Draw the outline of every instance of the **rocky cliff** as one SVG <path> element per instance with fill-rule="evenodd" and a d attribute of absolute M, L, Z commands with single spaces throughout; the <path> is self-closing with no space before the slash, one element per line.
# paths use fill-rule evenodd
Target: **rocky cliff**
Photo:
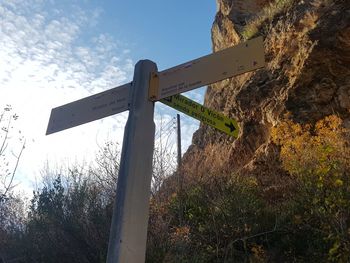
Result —
<path fill-rule="evenodd" d="M 279 159 L 279 149 L 270 140 L 271 127 L 277 125 L 284 117 L 287 112 L 294 121 L 302 123 L 313 123 L 330 114 L 336 114 L 341 117 L 346 125 L 350 125 L 350 1 L 346 0 L 238 0 L 217 0 L 217 13 L 212 28 L 212 44 L 214 52 L 234 45 L 241 41 L 259 36 L 264 36 L 266 68 L 229 79 L 209 86 L 205 98 L 205 105 L 239 121 L 241 129 L 239 137 L 235 139 L 227 136 L 205 125 L 201 125 L 193 137 L 193 143 L 184 157 L 184 168 L 188 174 L 198 174 L 224 172 L 255 176 L 267 191 L 281 186 L 288 177 L 281 167 Z"/>

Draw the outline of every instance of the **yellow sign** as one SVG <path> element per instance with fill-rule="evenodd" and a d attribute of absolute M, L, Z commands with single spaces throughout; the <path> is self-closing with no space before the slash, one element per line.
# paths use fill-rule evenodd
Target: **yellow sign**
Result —
<path fill-rule="evenodd" d="M 220 113 L 212 110 L 184 96 L 179 94 L 172 96 L 159 100 L 163 103 L 188 115 L 219 130 L 224 132 L 227 134 L 237 138 L 239 131 L 239 127 L 236 121 L 227 117 Z"/>
<path fill-rule="evenodd" d="M 258 37 L 256 38 L 229 48 L 214 53 L 182 64 L 153 74 L 151 76 L 150 82 L 149 99 L 153 101 L 157 101 L 164 98 L 191 90 L 217 82 L 221 80 L 261 68 L 265 66 L 263 37 Z"/>

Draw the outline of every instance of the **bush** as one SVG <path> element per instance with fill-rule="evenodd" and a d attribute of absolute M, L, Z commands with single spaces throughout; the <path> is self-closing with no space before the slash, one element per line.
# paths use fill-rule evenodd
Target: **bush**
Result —
<path fill-rule="evenodd" d="M 273 130 L 272 138 L 275 143 L 281 146 L 281 158 L 284 168 L 294 177 L 295 185 L 295 194 L 290 204 L 293 212 L 290 228 L 292 232 L 309 233 L 309 245 L 313 255 L 317 255 L 321 258 L 336 262 L 347 262 L 350 258 L 350 176 L 350 158 L 349 131 L 342 126 L 342 120 L 336 116 L 332 115 L 327 117 L 313 125 L 300 125 L 288 119 Z"/>
<path fill-rule="evenodd" d="M 272 141 L 280 147 L 280 157 L 284 168 L 292 176 L 294 184 L 285 190 L 291 192 L 279 203 L 268 204 L 264 199 L 261 189 L 254 178 L 244 178 L 234 175 L 198 175 L 197 179 L 191 177 L 192 182 L 188 180 L 181 201 L 178 192 L 170 193 L 167 199 L 152 199 L 147 251 L 147 262 L 320 262 L 349 262 L 350 232 L 349 226 L 350 200 L 349 159 L 350 155 L 349 134 L 342 126 L 342 122 L 337 116 L 330 116 L 312 125 L 301 125 L 289 120 L 283 122 L 272 130 Z M 183 220 L 180 221 L 179 204 L 183 200 Z"/>
<path fill-rule="evenodd" d="M 26 262 L 105 262 L 106 258 L 108 238 L 108 234 L 110 225 L 111 211 L 110 206 L 104 205 L 104 199 L 99 188 L 86 179 L 77 176 L 76 171 L 72 171 L 71 187 L 67 189 L 62 186 L 61 176 L 57 176 L 51 184 L 36 192 L 32 200 L 32 204 L 30 210 L 24 238 L 26 245 Z"/>
<path fill-rule="evenodd" d="M 168 218 L 168 226 L 162 229 L 167 230 L 166 238 L 163 232 L 158 234 L 163 236 L 162 244 L 148 242 L 148 262 L 156 262 L 154 256 L 162 254 L 162 258 L 157 257 L 157 262 L 231 262 L 235 260 L 242 261 L 246 259 L 254 260 L 262 260 L 265 256 L 264 248 L 267 235 L 277 231 L 277 224 L 275 216 L 268 207 L 263 199 L 259 197 L 258 190 L 255 180 L 251 178 L 241 178 L 237 176 L 212 176 L 208 182 L 197 182 L 188 187 L 183 199 L 184 200 L 183 225 L 179 222 L 179 196 L 175 193 L 167 201 L 164 218 Z M 158 221 L 152 221 L 153 227 L 151 227 L 149 238 L 158 235 L 152 231 L 155 225 L 165 221 Z M 159 244 L 162 249 L 162 253 L 157 253 Z"/>

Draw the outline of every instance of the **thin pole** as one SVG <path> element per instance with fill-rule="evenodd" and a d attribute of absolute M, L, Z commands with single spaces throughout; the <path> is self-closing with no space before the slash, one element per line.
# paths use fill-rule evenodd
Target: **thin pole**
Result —
<path fill-rule="evenodd" d="M 181 165 L 182 158 L 181 141 L 181 131 L 180 116 L 181 115 L 177 114 L 177 157 L 178 169 Z"/>
<path fill-rule="evenodd" d="M 177 114 L 177 161 L 178 167 L 177 171 L 178 175 L 178 180 L 179 190 L 178 188 L 179 194 L 178 192 L 179 198 L 179 219 L 180 225 L 183 225 L 183 176 L 181 166 L 182 168 L 182 159 L 181 140 L 181 127 L 180 116 L 181 115 Z"/>
<path fill-rule="evenodd" d="M 152 172 L 152 162 L 154 146 L 155 126 L 153 119 L 154 113 L 154 103 L 148 100 L 148 93 L 150 76 L 151 72 L 157 72 L 157 68 L 156 64 L 148 60 L 143 60 L 136 64 L 131 90 L 130 110 L 128 120 L 125 128 L 121 158 L 117 187 L 117 194 L 112 218 L 107 259 L 107 263 L 140 263 L 145 261 L 145 257 L 149 211 L 149 203 Z"/>

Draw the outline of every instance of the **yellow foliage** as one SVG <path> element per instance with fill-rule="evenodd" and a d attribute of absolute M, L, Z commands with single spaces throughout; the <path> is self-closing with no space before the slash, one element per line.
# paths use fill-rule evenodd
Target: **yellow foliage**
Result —
<path fill-rule="evenodd" d="M 185 243 L 189 242 L 190 238 L 190 227 L 188 226 L 178 226 L 180 227 L 176 227 L 171 235 L 171 240 L 172 244 L 181 243 Z"/>
<path fill-rule="evenodd" d="M 306 174 L 304 173 L 318 175 L 321 182 L 326 174 L 331 174 L 335 176 L 340 176 L 346 169 L 350 167 L 350 148 L 348 142 L 348 132 L 342 125 L 342 120 L 335 115 L 331 115 L 317 122 L 314 126 L 308 125 L 301 125 L 288 119 L 276 127 L 272 129 L 272 141 L 281 147 L 281 151 L 280 156 L 284 167 L 291 175 Z"/>
<path fill-rule="evenodd" d="M 251 249 L 252 255 L 253 253 L 253 259 L 252 257 L 251 262 L 267 262 L 265 250 L 264 250 L 263 246 L 257 245 L 253 245 Z"/>
<path fill-rule="evenodd" d="M 341 119 L 335 115 L 331 115 L 319 121 L 314 125 L 302 125 L 295 123 L 289 119 L 283 122 L 272 130 L 272 141 L 281 147 L 280 157 L 284 168 L 292 175 L 295 176 L 295 181 L 298 186 L 298 191 L 297 195 L 304 196 L 298 198 L 303 201 L 299 203 L 304 214 L 294 216 L 294 224 L 308 226 L 314 223 L 314 228 L 318 230 L 318 233 L 325 233 L 324 239 L 331 244 L 328 253 L 329 260 L 336 262 L 347 262 L 350 257 L 350 236 L 347 232 L 347 226 L 350 222 L 350 178 L 349 174 L 350 168 L 350 134 L 349 130 L 345 129 Z"/>

